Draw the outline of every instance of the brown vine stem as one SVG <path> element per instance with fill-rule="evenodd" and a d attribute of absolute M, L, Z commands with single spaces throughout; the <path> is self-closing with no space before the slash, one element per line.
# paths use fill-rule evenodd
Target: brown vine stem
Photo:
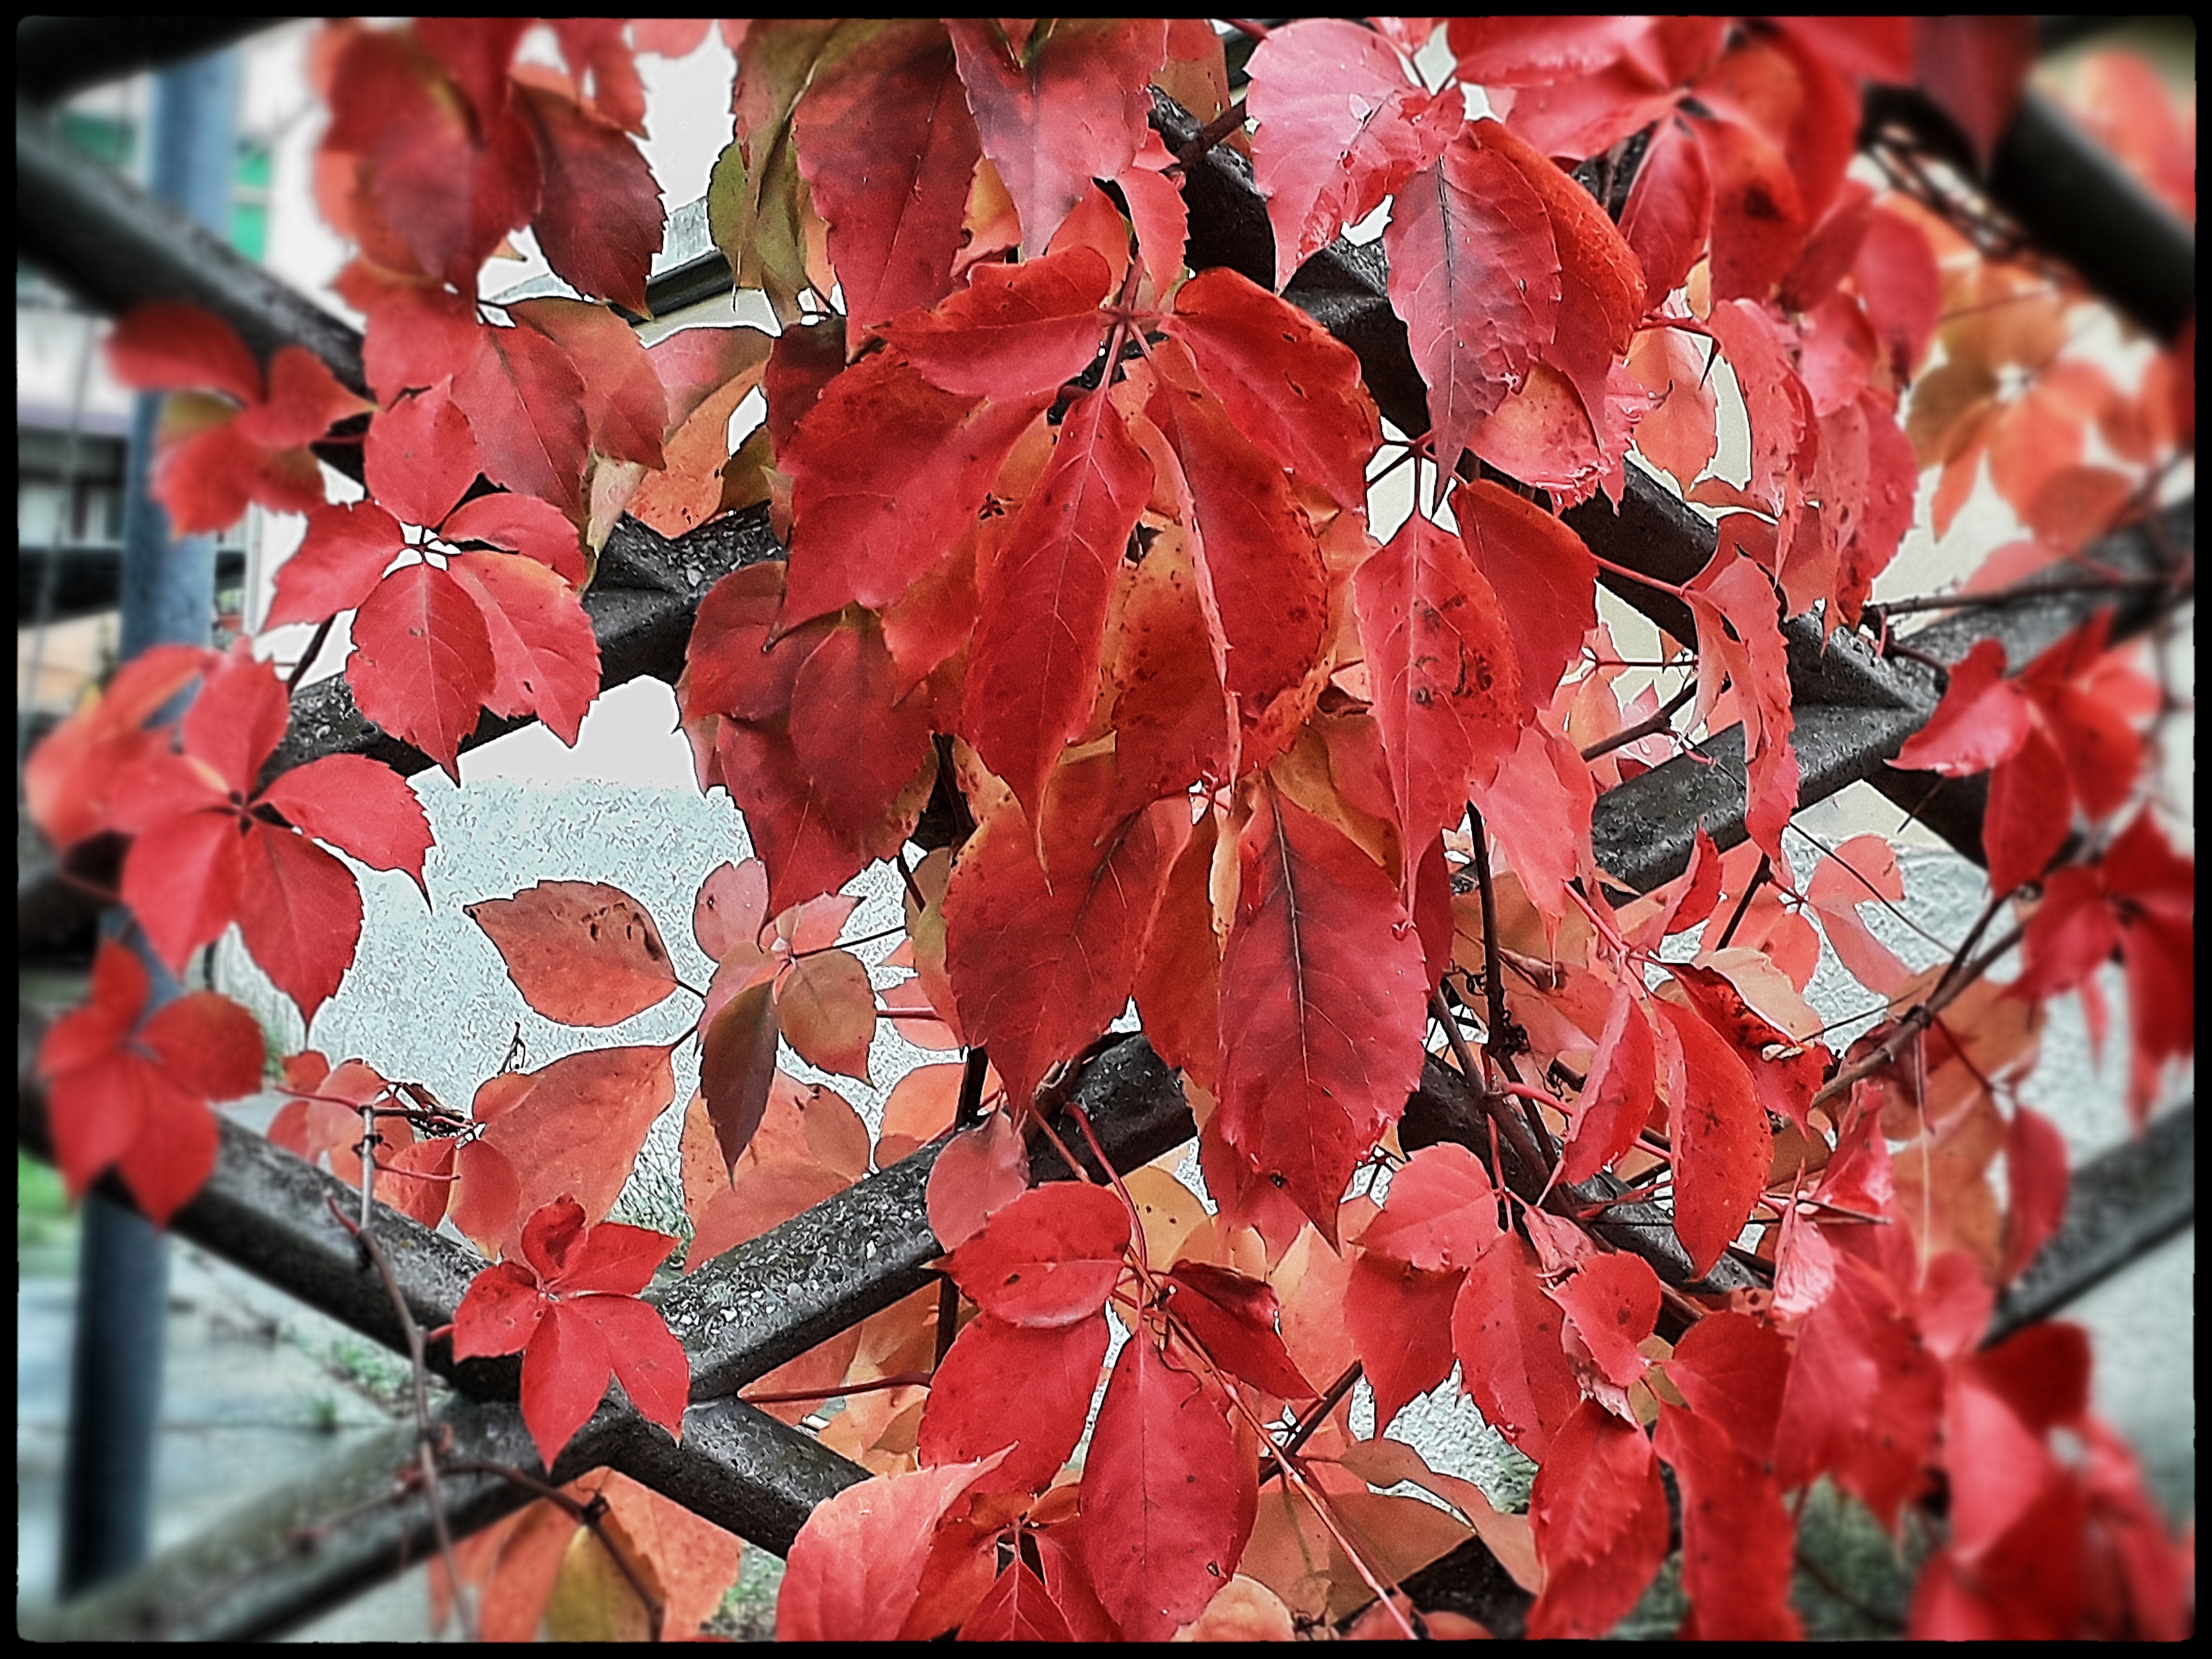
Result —
<path fill-rule="evenodd" d="M 1771 875 L 1771 859 L 1763 854 L 1760 863 L 1752 879 L 1747 884 L 1716 946 L 1717 950 L 1728 948 L 1747 915 L 1752 901 L 1759 889 Z"/>
<path fill-rule="evenodd" d="M 1522 1081 L 1507 1048 L 1509 1027 L 1502 972 L 1502 950 L 1486 828 L 1478 808 L 1469 800 L 1467 811 L 1484 926 L 1485 975 L 1489 1027 L 1484 1057 L 1515 1084 Z M 1556 1164 L 1548 1133 L 1536 1109 L 1524 1099 L 1522 1107 L 1529 1137 L 1539 1154 L 1538 1165 L 1548 1177 Z"/>
<path fill-rule="evenodd" d="M 1697 682 L 1692 678 L 1653 714 L 1581 750 L 1581 757 L 1585 763 L 1594 761 L 1609 753 L 1649 737 L 1671 731 L 1673 717 L 1695 693 Z"/>
<path fill-rule="evenodd" d="M 833 1388 L 757 1393 L 740 1393 L 737 1398 L 756 1406 L 813 1402 L 904 1387 L 931 1385 L 933 1375 L 918 1372 L 903 1372 L 860 1383 L 842 1383 Z"/>
<path fill-rule="evenodd" d="M 474 1640 L 473 1616 L 461 1586 L 454 1542 L 446 1514 L 436 1460 L 437 1449 L 429 1416 L 424 1337 L 409 1307 L 386 1254 L 365 1221 L 356 1228 L 332 1199 L 326 1200 L 332 1216 L 352 1234 L 374 1267 L 401 1325 L 410 1360 L 418 1468 L 441 1559 L 453 1593 L 464 1640 Z M 368 1143 L 377 1139 L 372 1132 L 364 1139 L 362 1188 L 365 1215 L 372 1199 L 375 1166 Z M 363 1108 L 364 1123 L 368 1124 L 368 1109 Z"/>
<path fill-rule="evenodd" d="M 1856 1083 L 1892 1064 L 1933 1023 L 1938 1014 L 2019 943 L 2024 930 L 2016 925 L 1986 951 L 1962 968 L 1957 968 L 1929 997 L 1903 1017 L 1896 1031 L 1865 1060 L 1844 1068 L 1815 1093 L 1808 1107 L 1818 1107 L 1850 1090 Z"/>
<path fill-rule="evenodd" d="M 309 668 L 319 655 L 336 621 L 334 617 L 325 619 L 319 624 L 307 647 L 291 671 L 287 679 L 285 689 L 288 698 L 295 692 Z"/>
<path fill-rule="evenodd" d="M 1297 1417 L 1291 1431 L 1278 1449 L 1283 1458 L 1294 1456 L 1316 1431 L 1363 1375 L 1363 1364 L 1355 1359 L 1328 1389 L 1310 1411 Z M 1283 1471 L 1284 1464 L 1279 1460 L 1258 1479 L 1262 1486 Z"/>
<path fill-rule="evenodd" d="M 1194 165 L 1210 150 L 1232 133 L 1241 129 L 1246 118 L 1245 100 L 1240 98 L 1201 127 L 1191 141 L 1178 152 L 1178 161 L 1185 169 Z"/>
<path fill-rule="evenodd" d="M 1504 1107 L 1503 1096 L 1488 1085 L 1455 1020 L 1437 992 L 1431 992 L 1431 1011 L 1443 1027 L 1455 1060 L 1486 1118 L 1514 1146 L 1516 1156 L 1532 1171 L 1547 1167 L 1519 1117 Z"/>

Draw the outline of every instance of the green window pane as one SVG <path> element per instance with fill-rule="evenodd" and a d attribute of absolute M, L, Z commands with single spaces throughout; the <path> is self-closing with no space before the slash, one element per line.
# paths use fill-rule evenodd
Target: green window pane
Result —
<path fill-rule="evenodd" d="M 135 134 L 131 124 L 121 118 L 66 109 L 62 114 L 58 128 L 64 141 L 98 161 L 118 168 L 129 165 L 135 149 Z"/>
<path fill-rule="evenodd" d="M 231 239 L 234 246 L 248 258 L 258 262 L 264 258 L 266 252 L 269 209 L 264 204 L 241 202 L 234 205 Z"/>
<path fill-rule="evenodd" d="M 242 139 L 240 143 L 235 179 L 236 186 L 243 190 L 267 190 L 270 185 L 272 172 L 271 153 L 267 144 L 258 139 Z"/>

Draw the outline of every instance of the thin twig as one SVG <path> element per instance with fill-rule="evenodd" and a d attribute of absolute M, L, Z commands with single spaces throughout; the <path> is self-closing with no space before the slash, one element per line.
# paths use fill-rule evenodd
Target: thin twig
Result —
<path fill-rule="evenodd" d="M 1856 1083 L 1892 1064 L 1906 1048 L 1923 1033 L 1938 1014 L 2019 943 L 2024 931 L 2017 925 L 1980 956 L 1948 975 L 1946 981 L 1902 1018 L 1896 1031 L 1865 1060 L 1844 1068 L 1815 1093 L 1808 1107 L 1819 1107 L 1850 1089 Z"/>
<path fill-rule="evenodd" d="M 1671 731 L 1673 717 L 1695 693 L 1697 683 L 1692 678 L 1653 714 L 1581 750 L 1582 760 L 1590 762 L 1646 738 Z"/>
<path fill-rule="evenodd" d="M 741 1392 L 737 1398 L 755 1406 L 814 1402 L 905 1387 L 928 1387 L 933 1380 L 932 1375 L 917 1372 L 905 1372 L 860 1383 L 842 1382 L 830 1388 L 756 1393 Z"/>
<path fill-rule="evenodd" d="M 480 1474 L 503 1479 L 561 1509 L 580 1524 L 590 1529 L 621 1572 L 647 1614 L 650 1640 L 663 1640 L 665 1608 L 653 1593 L 639 1569 L 616 1544 L 602 1526 L 609 1510 L 603 1494 L 596 1494 L 587 1502 L 518 1468 L 488 1460 L 459 1459 L 447 1462 L 447 1472 Z"/>
<path fill-rule="evenodd" d="M 1487 1085 L 1456 1022 L 1437 993 L 1431 992 L 1431 1011 L 1443 1025 L 1455 1058 L 1478 1105 L 1496 1130 L 1501 1130 L 1515 1149 L 1516 1156 L 1532 1174 L 1548 1167 L 1528 1137 L 1526 1127 L 1519 1116 L 1507 1108 L 1503 1096 Z M 1504 1170 L 1498 1171 L 1502 1182 Z"/>
<path fill-rule="evenodd" d="M 1177 159 L 1182 167 L 1189 168 L 1223 140 L 1243 127 L 1246 116 L 1245 100 L 1239 98 L 1199 129 L 1193 139 L 1178 151 Z"/>
<path fill-rule="evenodd" d="M 1751 880 L 1746 886 L 1716 946 L 1717 950 L 1728 948 L 1747 915 L 1753 896 L 1771 874 L 1771 860 L 1763 854 L 1760 863 Z"/>
<path fill-rule="evenodd" d="M 306 649 L 289 675 L 285 688 L 288 698 L 296 690 L 308 669 L 319 656 L 327 640 L 335 621 L 333 617 L 326 618 L 319 624 Z"/>
<path fill-rule="evenodd" d="M 1362 1363 L 1355 1359 L 1328 1389 L 1311 1409 L 1296 1418 L 1292 1430 L 1277 1449 L 1285 1459 L 1295 1455 L 1349 1392 L 1363 1373 Z M 1259 1484 L 1263 1486 L 1282 1470 L 1284 1464 L 1279 1460 L 1259 1477 Z"/>

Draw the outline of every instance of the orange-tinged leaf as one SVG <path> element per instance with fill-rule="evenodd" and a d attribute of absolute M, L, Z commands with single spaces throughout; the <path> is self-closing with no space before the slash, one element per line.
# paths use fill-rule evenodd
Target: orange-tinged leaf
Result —
<path fill-rule="evenodd" d="M 1518 692 L 1524 720 L 1534 710 L 1548 705 L 1567 665 L 1578 656 L 1584 636 L 1595 623 L 1596 563 L 1579 537 L 1555 517 L 1491 480 L 1460 485 L 1452 499 L 1462 542 L 1511 624 L 1510 639 L 1520 661 Z"/>
<path fill-rule="evenodd" d="M 653 1122 L 672 1101 L 672 1046 L 644 1046 L 588 1050 L 567 1056 L 531 1073 L 501 1074 L 479 1090 L 477 1115 L 496 1097 L 500 1107 L 477 1143 L 502 1156 L 518 1177 L 517 1213 L 525 1217 L 562 1195 L 572 1196 L 592 1221 L 605 1216 L 622 1188 Z"/>
<path fill-rule="evenodd" d="M 1423 843 L 1463 817 L 1470 785 L 1487 785 L 1516 744 L 1522 699 L 1516 645 L 1528 618 L 1511 627 L 1494 591 L 1460 539 L 1416 511 L 1387 545 L 1358 568 L 1355 587 L 1367 672 L 1402 831 L 1408 843 Z"/>
<path fill-rule="evenodd" d="M 986 1311 L 1011 1323 L 1036 1327 L 1067 1326 L 1098 1312 L 1123 1269 L 1130 1234 L 1128 1214 L 1116 1196 L 1103 1188 L 1073 1183 L 1056 1183 L 1024 1193 L 992 1212 L 981 1231 L 951 1252 L 945 1268 L 969 1297 Z"/>
<path fill-rule="evenodd" d="M 1099 1601 L 1127 1634 L 1136 1639 L 1162 1639 L 1200 1613 L 1233 1570 L 1250 1527 L 1250 1511 L 1238 1504 L 1235 1441 L 1220 1407 L 1194 1377 L 1164 1359 L 1141 1331 L 1123 1345 L 1093 1431 L 1079 1502 L 1083 1557 Z"/>
<path fill-rule="evenodd" d="M 1073 1056 L 1127 1006 L 1135 981 L 1139 946 L 1170 857 L 1182 804 L 1169 801 L 1118 823 L 1110 817 L 1113 759 L 1106 756 L 1063 767 L 1052 783 L 1041 836 L 1017 803 L 1008 802 L 962 848 L 945 890 L 946 964 L 963 1032 L 970 1042 L 988 1046 L 1012 1100 L 1026 1103 L 1051 1065 Z M 1051 868 L 1037 862 L 1040 842 Z"/>
<path fill-rule="evenodd" d="M 510 977 L 532 1008 L 547 1018 L 574 1025 L 605 1026 L 618 1024 L 662 1001 L 678 983 L 657 927 L 641 904 L 617 888 L 598 883 L 557 881 L 539 883 L 508 898 L 483 900 L 465 909 L 501 952 Z"/>
<path fill-rule="evenodd" d="M 822 950 L 797 959 L 778 983 L 775 1010 L 783 1036 L 801 1058 L 821 1069 L 868 1081 L 868 1052 L 877 1027 L 874 995 L 866 967 L 849 951 Z"/>
<path fill-rule="evenodd" d="M 988 542 L 977 569 L 978 617 L 967 683 L 964 732 L 988 764 L 1008 782 L 1034 823 L 1038 818 L 1046 782 L 1065 744 L 1085 730 L 1097 681 L 1109 599 L 1137 519 L 1152 489 L 1152 467 L 1103 390 L 1082 398 L 1062 422 L 1052 458 L 1010 528 Z"/>
<path fill-rule="evenodd" d="M 1478 423 L 1523 383 L 1534 361 L 1551 344 L 1558 327 L 1561 294 L 1559 252 L 1546 204 L 1512 159 L 1485 143 L 1495 122 L 1474 123 L 1399 191 L 1386 237 L 1392 306 L 1407 324 L 1411 352 L 1429 387 L 1429 415 L 1438 458 L 1458 456 Z"/>
<path fill-rule="evenodd" d="M 935 1528 L 979 1475 L 995 1467 L 1001 1456 L 995 1453 L 983 1460 L 871 1479 L 814 1508 L 793 1543 L 776 1604 L 777 1632 L 784 1640 L 895 1640 L 918 1596 Z"/>
<path fill-rule="evenodd" d="M 1427 1006 L 1419 938 L 1404 916 L 1395 882 L 1340 832 L 1270 789 L 1241 837 L 1238 909 L 1221 967 L 1220 1125 L 1228 1139 L 1261 1175 L 1285 1190 L 1325 1233 L 1333 1233 L 1338 1202 L 1358 1162 L 1401 1111 L 1419 1073 Z"/>
<path fill-rule="evenodd" d="M 900 1078 L 885 1100 L 873 1158 L 878 1168 L 886 1169 L 951 1127 L 956 1115 L 963 1066 L 939 1064 L 917 1066 Z"/>

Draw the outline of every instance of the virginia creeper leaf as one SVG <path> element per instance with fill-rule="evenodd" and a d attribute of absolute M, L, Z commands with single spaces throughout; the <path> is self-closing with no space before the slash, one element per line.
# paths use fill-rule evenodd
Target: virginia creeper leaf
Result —
<path fill-rule="evenodd" d="M 979 1491 L 1018 1492 L 1039 1491 L 1054 1479 L 1082 1435 L 1106 1352 L 1108 1329 L 1103 1312 L 1065 1326 L 1039 1327 L 1012 1323 L 985 1312 L 962 1331 L 935 1370 L 915 1448 L 925 1467 L 961 1462 L 1007 1448 L 1006 1458 L 975 1483 Z"/>
<path fill-rule="evenodd" d="M 362 712 L 392 732 L 433 756 L 458 783 L 457 755 L 461 739 L 474 732 L 484 703 L 496 685 L 497 666 L 481 610 L 474 598 L 447 572 L 421 563 L 406 567 L 381 582 L 362 605 L 354 623 L 355 652 L 346 674 Z"/>
<path fill-rule="evenodd" d="M 1115 1195 L 1102 1188 L 1058 1183 L 1024 1193 L 992 1212 L 981 1232 L 957 1248 L 946 1260 L 946 1271 L 986 1312 L 1013 1324 L 1031 1327 L 1063 1327 L 1079 1322 L 1100 1310 L 1121 1272 L 1130 1238 L 1128 1215 Z"/>
<path fill-rule="evenodd" d="M 544 881 L 508 898 L 482 900 L 465 910 L 499 950 L 514 984 L 536 1012 L 564 1024 L 592 1026 L 617 1024 L 664 1000 L 678 983 L 656 925 L 641 905 L 618 889 L 599 883 Z"/>

